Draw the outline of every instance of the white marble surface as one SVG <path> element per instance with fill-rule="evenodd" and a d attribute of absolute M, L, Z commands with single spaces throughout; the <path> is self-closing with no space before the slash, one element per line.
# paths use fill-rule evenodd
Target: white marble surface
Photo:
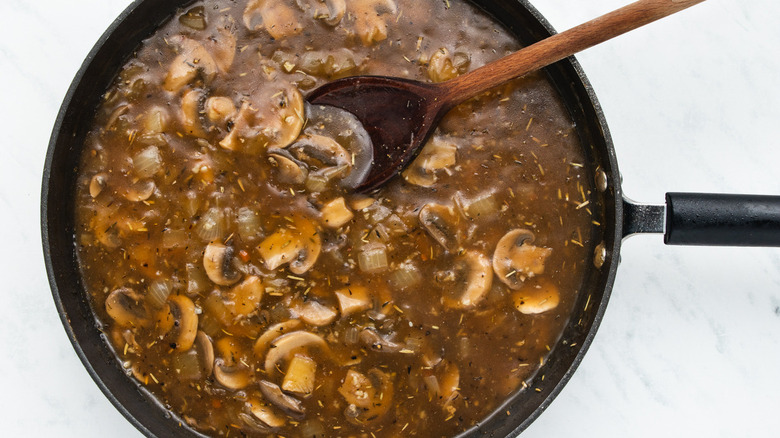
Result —
<path fill-rule="evenodd" d="M 593 345 L 577 373 L 552 406 L 527 430 L 526 437 L 776 437 L 780 426 L 780 249 L 665 248 L 659 235 L 627 240 L 609 309 Z M 702 191 L 780 194 L 780 144 L 776 129 L 780 123 L 780 3 L 775 0 L 709 0 L 702 5 L 578 55 L 603 105 L 617 149 L 626 194 L 637 200 L 660 203 L 666 191 Z M 67 339 L 52 302 L 44 270 L 39 231 L 40 176 L 51 127 L 69 83 L 93 43 L 130 0 L 3 0 L 0 5 L 0 127 L 3 156 L 0 174 L 0 221 L 5 249 L 0 252 L 3 286 L 0 314 L 1 436 L 136 437 L 140 435 L 108 402 L 83 369 Z M 536 0 L 537 6 L 559 31 L 624 4 L 623 0 Z"/>

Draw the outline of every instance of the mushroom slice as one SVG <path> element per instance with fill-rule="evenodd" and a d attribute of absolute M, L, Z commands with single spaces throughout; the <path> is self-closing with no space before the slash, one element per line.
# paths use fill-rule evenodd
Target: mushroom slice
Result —
<path fill-rule="evenodd" d="M 238 390 L 245 388 L 250 383 L 250 372 L 246 367 L 240 366 L 226 366 L 221 359 L 217 359 L 213 371 L 214 377 L 220 384 L 229 389 Z"/>
<path fill-rule="evenodd" d="M 281 409 L 290 415 L 298 417 L 303 415 L 305 411 L 301 402 L 295 398 L 283 393 L 279 386 L 266 380 L 259 381 L 260 390 L 266 399 L 275 406 Z"/>
<path fill-rule="evenodd" d="M 267 238 L 259 245 L 258 249 L 267 269 L 274 270 L 288 262 L 290 271 L 296 274 L 302 274 L 309 270 L 316 262 L 320 254 L 322 245 L 318 230 L 311 220 L 297 216 L 292 219 L 292 226 L 282 228 Z"/>
<path fill-rule="evenodd" d="M 298 303 L 291 306 L 292 313 L 308 324 L 316 326 L 325 326 L 333 322 L 338 315 L 337 311 L 333 308 L 322 304 L 313 300 L 309 300 L 302 303 Z"/>
<path fill-rule="evenodd" d="M 208 81 L 212 79 L 217 73 L 217 65 L 209 52 L 203 45 L 196 41 L 182 35 L 176 35 L 166 41 L 179 47 L 180 51 L 179 55 L 173 60 L 163 84 L 163 86 L 168 92 L 176 93 L 196 78 L 200 74 Z"/>
<path fill-rule="evenodd" d="M 282 152 L 270 153 L 268 159 L 271 164 L 276 170 L 276 179 L 281 182 L 287 184 L 302 184 L 305 182 L 308 175 L 308 171 L 304 166 L 299 164 L 290 157 L 285 156 Z"/>
<path fill-rule="evenodd" d="M 175 339 L 175 346 L 171 345 L 177 350 L 182 351 L 190 350 L 196 338 L 198 326 L 198 316 L 196 312 L 195 306 L 191 299 L 183 295 L 172 295 L 168 297 L 168 303 L 170 307 L 170 311 L 177 324 L 174 324 L 178 332 Z"/>
<path fill-rule="evenodd" d="M 336 291 L 334 292 L 339 302 L 340 311 L 342 316 L 346 317 L 353 314 L 367 310 L 372 306 L 371 300 L 366 287 L 357 285 L 353 285 Z"/>
<path fill-rule="evenodd" d="M 356 0 L 349 3 L 355 16 L 355 29 L 365 47 L 381 41 L 387 39 L 387 25 L 384 15 L 389 14 L 394 16 L 397 12 L 397 8 L 394 0 Z"/>
<path fill-rule="evenodd" d="M 318 335 L 305 331 L 295 331 L 283 335 L 277 338 L 270 344 L 270 348 L 265 360 L 264 367 L 265 371 L 270 375 L 274 370 L 277 364 L 283 360 L 288 360 L 294 352 L 306 348 L 316 347 L 329 353 L 329 350 L 326 341 Z"/>
<path fill-rule="evenodd" d="M 204 252 L 203 262 L 205 271 L 210 280 L 216 284 L 224 286 L 228 286 L 233 284 L 240 280 L 241 274 L 233 267 L 233 255 L 234 249 L 219 242 L 210 242 L 207 246 Z"/>
<path fill-rule="evenodd" d="M 212 97 L 209 97 L 205 104 L 206 116 L 213 123 L 225 123 L 230 117 L 234 116 L 237 110 L 231 98 L 221 96 L 216 96 Z"/>
<path fill-rule="evenodd" d="M 449 287 L 443 302 L 450 307 L 464 309 L 473 308 L 483 300 L 491 288 L 493 275 L 489 258 L 477 250 L 468 250 L 456 259 L 452 270 L 446 271 L 444 281 L 454 281 L 459 286 Z M 449 292 L 454 293 L 452 297 Z"/>
<path fill-rule="evenodd" d="M 148 200 L 154 193 L 156 189 L 156 185 L 152 179 L 145 179 L 136 182 L 125 189 L 124 196 L 126 200 L 133 202 L 140 202 Z"/>
<path fill-rule="evenodd" d="M 297 354 L 290 360 L 282 385 L 284 391 L 295 393 L 303 397 L 307 397 L 311 395 L 315 388 L 315 380 L 317 364 L 313 359 L 305 355 Z"/>
<path fill-rule="evenodd" d="M 232 17 L 228 16 L 222 16 L 221 22 L 216 27 L 216 32 L 204 40 L 204 46 L 210 51 L 215 62 L 220 71 L 224 73 L 228 71 L 232 65 L 236 54 L 237 41 L 235 36 L 236 24 Z"/>
<path fill-rule="evenodd" d="M 302 32 L 302 27 L 297 21 L 295 11 L 283 2 L 272 0 L 251 0 L 247 5 L 243 14 L 243 20 L 246 27 L 252 32 L 264 27 L 271 37 L 278 39 L 296 34 Z"/>
<path fill-rule="evenodd" d="M 108 314 L 115 322 L 121 326 L 130 327 L 140 326 L 145 327 L 150 324 L 150 312 L 141 294 L 129 288 L 124 287 L 113 290 L 106 299 L 105 304 L 106 310 Z"/>
<path fill-rule="evenodd" d="M 316 134 L 304 134 L 299 137 L 297 141 L 288 147 L 288 149 L 294 157 L 308 165 L 310 169 L 318 169 L 310 173 L 310 177 L 317 177 L 326 183 L 330 180 L 348 175 L 352 167 L 352 160 L 350 155 L 345 148 L 332 138 Z"/>
<path fill-rule="evenodd" d="M 211 375 L 213 371 L 215 358 L 213 346 L 208 336 L 202 331 L 197 331 L 194 345 L 198 355 L 200 365 L 204 375 L 206 378 Z"/>
<path fill-rule="evenodd" d="M 273 429 L 281 428 L 286 422 L 285 418 L 282 417 L 274 412 L 273 408 L 255 399 L 248 402 L 252 415 L 260 421 L 264 425 Z"/>
<path fill-rule="evenodd" d="M 548 280 L 538 280 L 536 285 L 527 284 L 513 295 L 513 302 L 516 309 L 522 313 L 531 315 L 545 312 L 553 309 L 557 307 L 560 301 L 560 294 L 558 288 Z"/>
<path fill-rule="evenodd" d="M 345 411 L 348 421 L 358 425 L 373 422 L 383 417 L 393 404 L 393 381 L 392 377 L 376 368 L 371 368 L 367 376 L 361 373 L 350 369 L 338 391 L 350 405 Z"/>
<path fill-rule="evenodd" d="M 373 351 L 390 353 L 394 353 L 398 352 L 404 348 L 404 345 L 398 344 L 387 339 L 372 328 L 364 328 L 359 335 L 359 340 L 370 347 Z"/>
<path fill-rule="evenodd" d="M 196 137 L 205 138 L 207 133 L 202 128 L 201 117 L 202 109 L 205 96 L 201 90 L 197 89 L 191 89 L 184 93 L 182 97 L 182 101 L 180 114 L 181 122 L 186 134 Z"/>
<path fill-rule="evenodd" d="M 215 346 L 219 357 L 215 360 L 214 371 L 213 369 L 215 379 L 224 386 L 231 389 L 237 390 L 245 388 L 250 383 L 251 375 L 251 370 L 246 363 L 246 355 L 241 345 L 235 338 L 229 337 L 218 339 Z"/>
<path fill-rule="evenodd" d="M 311 10 L 313 18 L 321 20 L 331 26 L 337 26 L 342 19 L 346 11 L 346 4 L 345 0 L 297 0 L 296 2 L 299 8 L 305 12 Z"/>
<path fill-rule="evenodd" d="M 534 240 L 534 234 L 526 229 L 514 229 L 505 234 L 499 241 L 493 256 L 493 269 L 498 278 L 510 288 L 514 290 L 520 289 L 526 279 L 543 273 L 545 262 L 552 252 L 551 248 L 538 247 L 531 244 Z"/>
<path fill-rule="evenodd" d="M 253 275 L 247 277 L 244 281 L 233 287 L 226 295 L 227 300 L 226 304 L 226 308 L 234 318 L 245 318 L 258 309 L 264 292 L 264 286 L 262 280 L 258 277 Z"/>
<path fill-rule="evenodd" d="M 266 149 L 281 148 L 287 147 L 299 136 L 304 124 L 304 102 L 301 93 L 294 86 L 288 86 L 281 89 L 274 87 L 266 87 L 262 89 L 252 97 L 252 102 L 260 102 L 256 108 L 250 101 L 245 101 L 240 109 L 233 119 L 233 130 L 219 142 L 221 147 L 231 150 L 241 150 L 247 153 L 258 153 Z"/>
<path fill-rule="evenodd" d="M 453 207 L 439 204 L 429 203 L 420 210 L 419 217 L 420 222 L 429 235 L 447 251 L 454 251 L 458 246 L 460 242 L 460 236 L 457 228 L 460 218 L 455 212 Z"/>
<path fill-rule="evenodd" d="M 295 319 L 285 321 L 275 324 L 269 327 L 255 342 L 253 349 L 255 356 L 259 358 L 263 356 L 269 348 L 273 340 L 286 333 L 292 332 L 300 327 L 302 321 Z"/>
<path fill-rule="evenodd" d="M 108 184 L 108 175 L 105 173 L 97 173 L 91 178 L 89 188 L 89 192 L 92 198 L 97 198 L 103 190 Z"/>
<path fill-rule="evenodd" d="M 437 136 L 428 141 L 423 148 L 418 156 L 402 174 L 405 180 L 409 183 L 424 187 L 431 187 L 438 179 L 436 171 L 448 168 L 456 164 L 457 154 L 457 145 L 443 137 Z"/>

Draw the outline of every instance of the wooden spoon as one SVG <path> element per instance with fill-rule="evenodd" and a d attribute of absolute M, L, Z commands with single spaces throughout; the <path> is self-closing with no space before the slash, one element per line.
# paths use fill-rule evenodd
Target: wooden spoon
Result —
<path fill-rule="evenodd" d="M 407 166 L 423 146 L 441 118 L 454 106 L 505 82 L 544 67 L 580 51 L 704 1 L 700 0 L 641 0 L 561 33 L 552 36 L 456 78 L 440 83 L 427 83 L 405 79 L 379 76 L 356 76 L 345 78 L 323 85 L 308 95 L 307 100 L 313 104 L 335 106 L 354 114 L 369 134 L 373 145 L 374 157 L 370 170 L 354 189 L 364 192 L 378 188 Z"/>

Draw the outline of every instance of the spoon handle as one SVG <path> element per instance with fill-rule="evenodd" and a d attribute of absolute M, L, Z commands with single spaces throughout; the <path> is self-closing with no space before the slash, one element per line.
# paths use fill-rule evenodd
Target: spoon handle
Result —
<path fill-rule="evenodd" d="M 640 0 L 563 32 L 549 37 L 509 55 L 456 78 L 440 84 L 445 100 L 453 106 L 509 80 L 526 74 L 544 67 L 578 52 L 704 1 L 705 0 Z"/>

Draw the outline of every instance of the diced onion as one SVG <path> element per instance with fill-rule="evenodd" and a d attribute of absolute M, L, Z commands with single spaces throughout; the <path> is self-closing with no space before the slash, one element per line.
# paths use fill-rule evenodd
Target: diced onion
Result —
<path fill-rule="evenodd" d="M 440 393 L 440 388 L 438 380 L 435 375 L 423 376 L 423 380 L 425 384 L 428 389 L 429 399 L 433 399 L 437 398 Z"/>
<path fill-rule="evenodd" d="M 243 207 L 238 211 L 237 218 L 237 226 L 239 235 L 244 239 L 251 240 L 262 234 L 261 222 L 258 213 L 247 207 Z"/>
<path fill-rule="evenodd" d="M 324 438 L 326 435 L 325 429 L 321 421 L 315 418 L 313 418 L 308 420 L 301 424 L 299 428 L 301 433 L 300 436 L 308 438 Z"/>
<path fill-rule="evenodd" d="M 210 281 L 203 269 L 199 265 L 193 264 L 187 264 L 186 268 L 187 276 L 187 295 L 195 295 L 206 291 L 210 283 Z"/>
<path fill-rule="evenodd" d="M 361 271 L 369 273 L 382 271 L 387 268 L 388 264 L 386 249 L 384 245 L 368 245 L 358 254 L 358 260 Z"/>
<path fill-rule="evenodd" d="M 159 150 L 156 146 L 151 146 L 136 154 L 133 158 L 133 165 L 135 173 L 142 178 L 148 178 L 153 176 L 161 170 L 162 170 L 162 159 Z"/>
<path fill-rule="evenodd" d="M 172 286 L 170 282 L 166 280 L 158 280 L 153 282 L 149 285 L 148 292 L 148 301 L 153 307 L 158 308 L 162 307 L 166 301 L 172 290 Z"/>
<path fill-rule="evenodd" d="M 390 280 L 393 286 L 399 289 L 403 289 L 414 286 L 419 283 L 422 278 L 420 273 L 414 264 L 408 261 L 399 265 L 397 270 L 393 271 L 390 276 Z"/>
<path fill-rule="evenodd" d="M 196 227 L 196 232 L 199 237 L 205 241 L 210 241 L 224 237 L 223 234 L 225 230 L 225 219 L 224 214 L 219 208 L 210 208 L 200 219 Z"/>
<path fill-rule="evenodd" d="M 360 328 L 356 326 L 349 326 L 344 332 L 344 340 L 345 344 L 349 345 L 353 345 L 357 343 L 359 339 Z"/>
<path fill-rule="evenodd" d="M 463 202 L 463 208 L 467 216 L 471 218 L 486 217 L 494 214 L 499 211 L 500 205 L 496 198 L 496 193 L 490 193 L 473 200 Z"/>
<path fill-rule="evenodd" d="M 177 372 L 180 379 L 183 380 L 196 380 L 201 378 L 201 369 L 196 350 L 191 350 L 186 352 L 174 355 L 172 361 L 172 368 Z"/>
<path fill-rule="evenodd" d="M 182 205 L 183 212 L 189 217 L 196 216 L 200 207 L 200 200 L 196 191 L 188 191 L 185 196 Z"/>

